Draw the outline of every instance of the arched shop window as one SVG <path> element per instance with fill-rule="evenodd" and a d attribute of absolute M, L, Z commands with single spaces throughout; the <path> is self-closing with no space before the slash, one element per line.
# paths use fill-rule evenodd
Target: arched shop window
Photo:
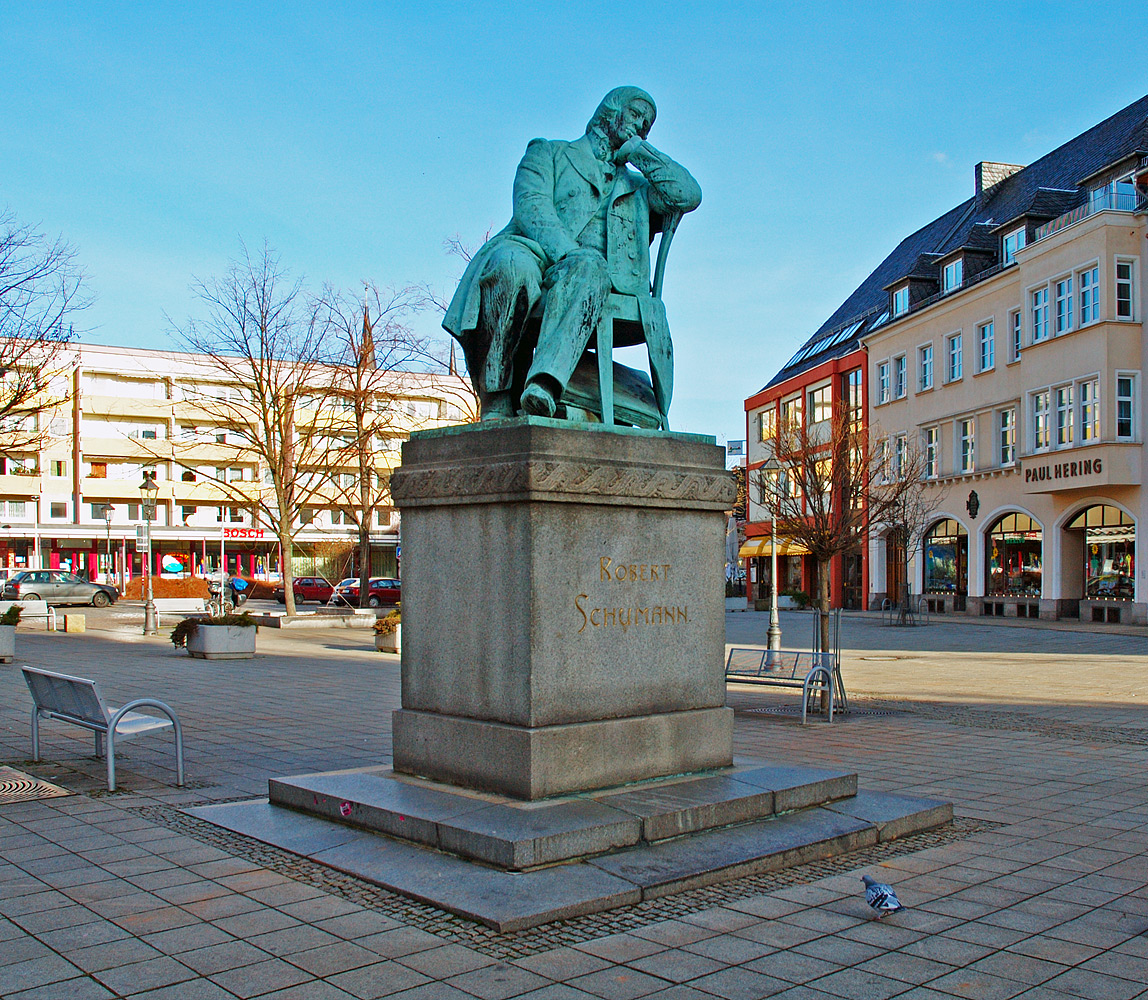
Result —
<path fill-rule="evenodd" d="M 1041 591 L 1042 557 L 1042 528 L 1031 517 L 1022 513 L 1011 513 L 1003 516 L 990 528 L 986 536 L 987 571 L 986 594 L 992 596 L 1040 597 Z"/>
<path fill-rule="evenodd" d="M 1084 592 L 1085 598 L 1120 600 L 1134 600 L 1136 521 L 1120 509 L 1109 505 L 1094 505 L 1081 512 L 1066 526 L 1066 530 L 1082 530 L 1084 534 L 1083 572 Z"/>
<path fill-rule="evenodd" d="M 924 591 L 928 593 L 955 594 L 967 594 L 968 532 L 954 519 L 949 518 L 937 522 L 926 535 L 923 543 L 924 557 Z"/>

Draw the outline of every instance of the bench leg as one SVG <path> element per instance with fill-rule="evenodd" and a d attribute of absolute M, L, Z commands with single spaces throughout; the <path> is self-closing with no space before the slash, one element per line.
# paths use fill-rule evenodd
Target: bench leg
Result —
<path fill-rule="evenodd" d="M 33 761 L 40 761 L 39 732 L 39 727 L 38 723 L 39 717 L 39 709 L 33 708 L 31 716 L 32 756 Z"/>
<path fill-rule="evenodd" d="M 104 752 L 103 745 L 103 734 L 98 731 L 94 732 L 95 756 L 97 757 L 102 756 Z"/>
<path fill-rule="evenodd" d="M 114 730 L 109 729 L 108 736 L 107 769 L 107 775 L 108 791 L 113 793 L 116 789 L 115 762 L 115 735 Z"/>

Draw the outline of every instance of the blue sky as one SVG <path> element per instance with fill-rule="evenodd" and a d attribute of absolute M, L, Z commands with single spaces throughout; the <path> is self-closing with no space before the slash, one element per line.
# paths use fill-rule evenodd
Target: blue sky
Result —
<path fill-rule="evenodd" d="M 977 161 L 1029 162 L 1148 92 L 1141 34 L 1127 5 L 1056 3 L 453 3 L 381 4 L 10 4 L 4 11 L 5 58 L 0 73 L 5 119 L 0 132 L 0 204 L 76 245 L 96 301 L 76 322 L 88 343 L 173 347 L 165 314 L 180 322 L 197 311 L 188 284 L 221 272 L 240 244 L 270 241 L 290 269 L 313 286 L 426 283 L 449 296 L 462 265 L 442 249 L 449 236 L 473 244 L 509 219 L 512 173 L 531 137 L 576 138 L 605 90 L 625 82 L 646 88 L 659 104 L 651 141 L 692 171 L 705 192 L 702 206 L 678 229 L 664 292 L 678 361 L 671 421 L 676 429 L 740 439 L 744 434 L 743 398 L 757 390 L 901 238 L 970 195 Z M 412 321 L 420 332 L 435 333 L 439 318 L 427 312 Z"/>

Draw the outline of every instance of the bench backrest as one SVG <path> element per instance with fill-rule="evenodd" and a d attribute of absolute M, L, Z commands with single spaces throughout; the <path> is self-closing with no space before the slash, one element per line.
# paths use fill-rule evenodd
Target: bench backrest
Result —
<path fill-rule="evenodd" d="M 0 601 L 0 614 L 6 612 L 11 605 L 15 604 L 21 608 L 21 617 L 48 617 L 48 605 L 46 601 L 38 600 L 36 601 Z"/>
<path fill-rule="evenodd" d="M 729 652 L 726 663 L 726 674 L 775 678 L 779 680 L 802 680 L 815 667 L 833 668 L 833 655 L 829 653 L 787 650 L 778 651 L 771 657 L 768 650 L 732 647 Z"/>
<path fill-rule="evenodd" d="M 24 667 L 22 671 L 37 708 L 72 717 L 97 725 L 106 725 L 109 720 L 109 715 L 94 681 L 68 675 Z"/>
<path fill-rule="evenodd" d="M 152 601 L 158 611 L 179 612 L 201 612 L 207 609 L 203 598 L 184 598 L 157 598 Z"/>

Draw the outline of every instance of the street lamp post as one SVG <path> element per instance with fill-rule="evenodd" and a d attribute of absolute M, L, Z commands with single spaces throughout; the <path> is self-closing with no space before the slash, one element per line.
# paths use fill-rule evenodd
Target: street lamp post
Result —
<path fill-rule="evenodd" d="M 770 615 L 767 636 L 768 660 L 771 665 L 779 661 L 781 645 L 781 632 L 778 609 L 776 505 L 776 498 L 771 496 L 770 503 L 771 534 L 770 538 L 771 548 Z M 771 458 L 762 468 L 763 473 L 772 480 L 771 490 L 777 488 L 776 478 L 781 469 L 775 458 Z"/>
<path fill-rule="evenodd" d="M 159 489 L 153 473 L 145 472 L 140 489 L 143 500 L 143 510 L 145 533 L 145 568 L 146 596 L 144 610 L 144 634 L 155 635 L 158 630 L 156 610 L 153 598 L 152 582 L 150 524 L 154 520 Z"/>
<path fill-rule="evenodd" d="M 106 548 L 107 550 L 107 568 L 105 582 L 110 582 L 114 580 L 114 575 L 112 553 L 110 539 L 110 528 L 114 512 L 114 507 L 110 504 L 105 504 L 103 508 L 102 514 L 106 524 L 107 538 Z"/>

